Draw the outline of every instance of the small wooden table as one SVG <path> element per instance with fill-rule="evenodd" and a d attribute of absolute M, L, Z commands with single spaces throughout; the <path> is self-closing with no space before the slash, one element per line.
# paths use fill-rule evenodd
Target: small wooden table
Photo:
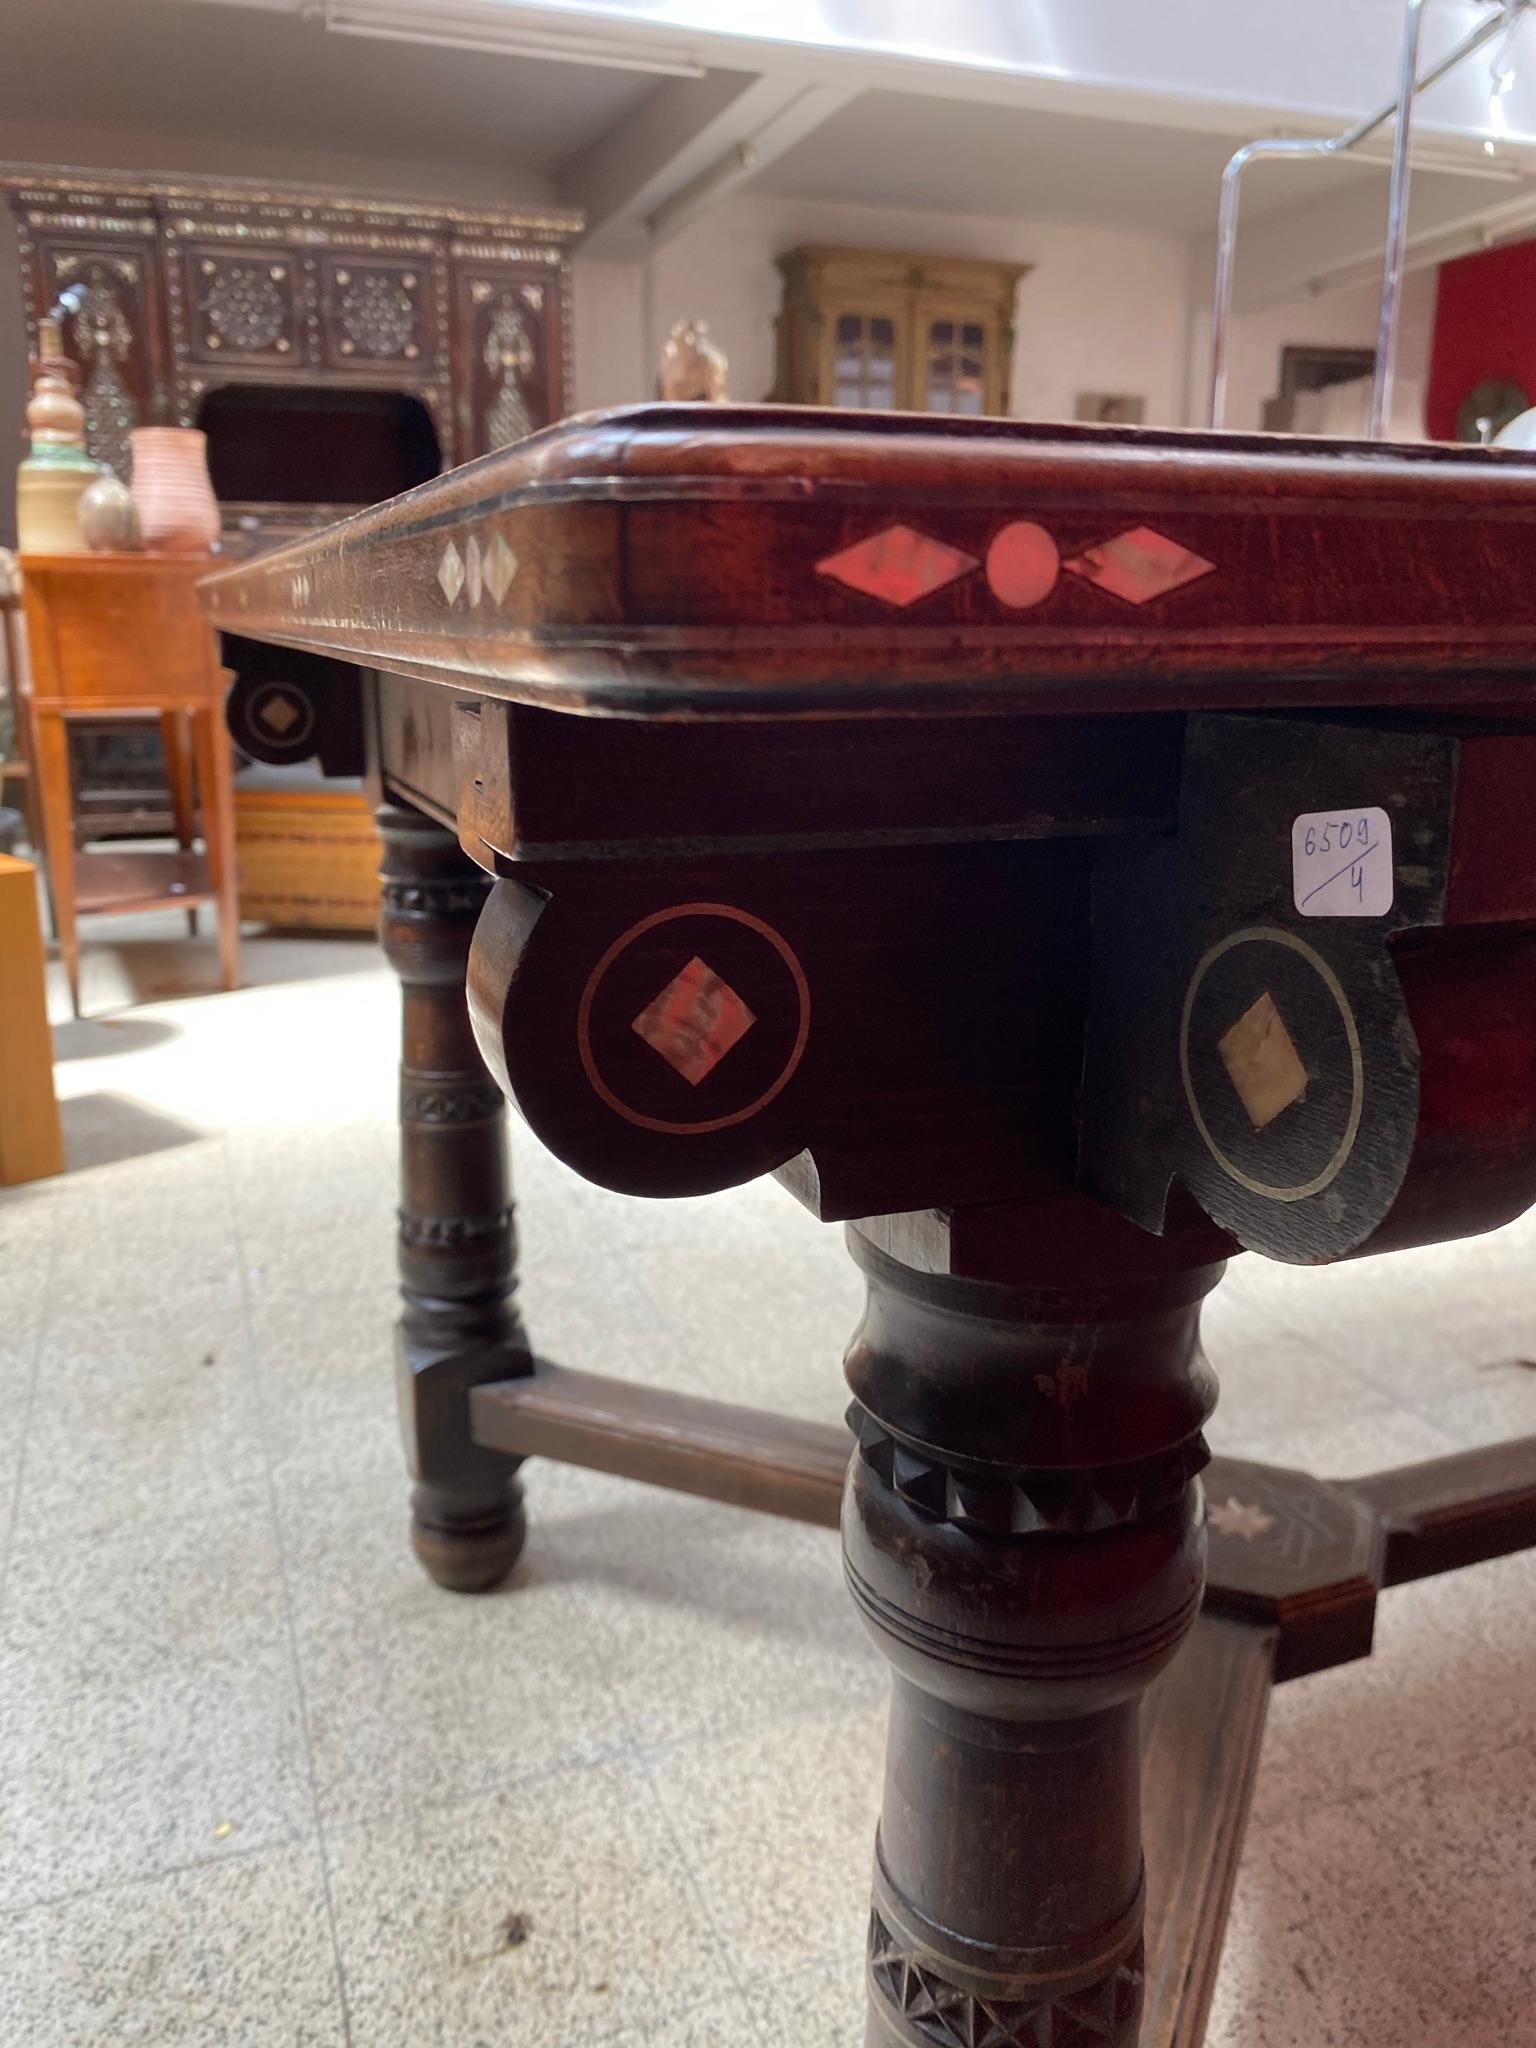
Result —
<path fill-rule="evenodd" d="M 220 664 L 216 638 L 198 609 L 195 587 L 212 562 L 204 556 L 101 553 L 21 556 L 31 675 L 31 705 L 39 799 L 58 936 L 76 1016 L 80 1013 L 78 915 L 185 907 L 194 930 L 196 904 L 210 900 L 217 905 L 221 984 L 239 986 L 239 939 L 230 747 L 222 712 L 227 676 Z M 161 724 L 180 849 L 77 852 L 68 734 L 70 721 L 103 716 L 156 718 Z M 201 809 L 204 852 L 195 851 L 196 809 Z"/>
<path fill-rule="evenodd" d="M 1368 1653 L 1379 1590 L 1536 1541 L 1536 1439 L 1344 1483 L 1209 1456 L 1203 1433 L 1217 1390 L 1199 1344 L 1200 1303 L 1241 1249 L 1306 1265 L 1493 1228 L 1536 1200 L 1536 473 L 1522 456 L 874 415 L 663 406 L 575 421 L 210 583 L 210 616 L 228 630 L 345 656 L 380 672 L 367 710 L 385 845 L 383 943 L 404 984 L 399 1370 L 419 1556 L 444 1585 L 474 1591 L 504 1576 L 525 1538 L 518 1463 L 557 1457 L 841 1529 L 850 1592 L 895 1678 L 867 1960 L 871 2048 L 1192 2048 L 1200 2040 L 1271 1685 Z M 852 1433 L 625 1384 L 536 1358 L 518 1318 L 501 1091 L 558 1157 L 595 1182 L 635 1195 L 703 1194 L 771 1172 L 821 1219 L 845 1221 L 869 1303 L 846 1357 Z"/>

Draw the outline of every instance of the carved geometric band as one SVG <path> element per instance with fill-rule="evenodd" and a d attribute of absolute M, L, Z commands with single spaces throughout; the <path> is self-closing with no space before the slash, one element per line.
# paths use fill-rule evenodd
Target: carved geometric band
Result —
<path fill-rule="evenodd" d="M 1136 2039 L 1143 1994 L 1143 1949 L 1140 1943 L 1098 1982 L 1070 1993 L 1018 2000 L 985 1998 L 948 1982 L 931 1967 L 929 1960 L 904 1944 L 874 1911 L 871 1916 L 868 1945 L 868 1968 L 870 1985 L 902 2021 L 902 2032 L 915 2043 L 937 2043 L 939 2048 L 1125 2048 Z"/>
<path fill-rule="evenodd" d="M 504 1108 L 504 1099 L 499 1088 L 491 1081 L 471 1081 L 462 1083 L 401 1081 L 399 1113 L 402 1120 L 432 1125 L 453 1125 L 485 1120 L 499 1113 Z"/>
<path fill-rule="evenodd" d="M 388 909 L 403 912 L 424 912 L 440 916 L 479 914 L 491 886 L 490 877 L 483 880 L 448 879 L 423 881 L 384 880 L 381 893 L 383 905 Z"/>
<path fill-rule="evenodd" d="M 1017 1470 L 1001 1473 L 943 1461 L 894 1437 L 856 1400 L 846 1415 L 863 1464 L 884 1484 L 925 1517 L 985 1535 L 1023 1535 L 1094 1532 L 1154 1517 L 1178 1501 L 1188 1483 L 1209 1463 L 1208 1445 L 1199 1433 L 1154 1458 L 1134 1464 L 1079 1471 Z"/>
<path fill-rule="evenodd" d="M 962 1990 L 993 2004 L 1053 2003 L 1108 1978 L 1119 1965 L 1129 1960 L 1142 1942 L 1146 1897 L 1145 1870 L 1139 1870 L 1136 1886 L 1119 1911 L 1097 1926 L 1082 1927 L 1057 1942 L 999 1945 L 997 1940 L 970 1936 L 925 1914 L 894 1882 L 886 1860 L 884 1842 L 877 1829 L 872 1906 L 896 1947 L 912 1955 L 922 1967 Z"/>
<path fill-rule="evenodd" d="M 504 1237 L 512 1226 L 513 1210 L 509 1207 L 491 1214 L 442 1217 L 419 1216 L 399 1211 L 398 1230 L 400 1245 L 411 1248 L 456 1249 L 487 1240 Z"/>

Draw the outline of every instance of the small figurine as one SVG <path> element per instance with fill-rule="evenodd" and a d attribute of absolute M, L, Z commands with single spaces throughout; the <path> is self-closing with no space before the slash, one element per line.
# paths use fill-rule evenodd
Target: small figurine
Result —
<path fill-rule="evenodd" d="M 710 339 L 704 320 L 684 319 L 675 322 L 662 349 L 658 379 L 658 396 L 668 402 L 704 401 L 723 402 L 727 399 L 728 361 L 722 349 Z"/>

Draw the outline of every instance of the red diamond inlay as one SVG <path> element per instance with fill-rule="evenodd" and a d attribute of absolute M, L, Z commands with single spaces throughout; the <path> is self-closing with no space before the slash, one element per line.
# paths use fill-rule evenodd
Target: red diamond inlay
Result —
<path fill-rule="evenodd" d="M 859 591 L 897 606 L 906 606 L 977 568 L 977 559 L 902 524 L 894 525 L 818 562 L 816 571 Z"/>
<path fill-rule="evenodd" d="M 658 1052 L 691 1086 L 698 1086 L 756 1022 L 755 1015 L 734 990 L 696 955 L 632 1022 L 632 1029 Z"/>
<path fill-rule="evenodd" d="M 1139 605 L 1166 594 L 1213 571 L 1215 564 L 1146 526 L 1139 526 L 1086 550 L 1063 564 L 1066 569 L 1125 601 Z"/>

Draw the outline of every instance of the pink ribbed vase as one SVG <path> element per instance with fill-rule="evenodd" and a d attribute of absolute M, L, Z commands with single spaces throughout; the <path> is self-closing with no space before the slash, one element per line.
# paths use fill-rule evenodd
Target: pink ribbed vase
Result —
<path fill-rule="evenodd" d="M 145 427 L 132 430 L 132 495 L 138 511 L 144 547 L 153 551 L 197 553 L 208 550 L 220 533 L 220 517 L 208 474 L 205 435 L 198 429 L 176 427 Z"/>

